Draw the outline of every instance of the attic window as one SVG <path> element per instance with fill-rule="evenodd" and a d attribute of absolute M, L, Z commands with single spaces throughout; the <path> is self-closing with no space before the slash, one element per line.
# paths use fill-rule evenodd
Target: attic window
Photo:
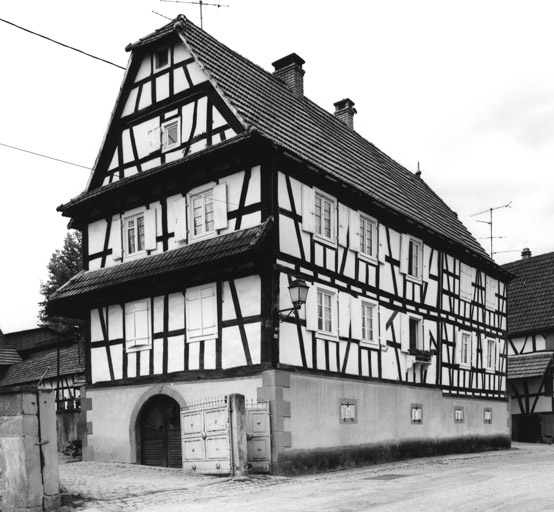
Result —
<path fill-rule="evenodd" d="M 169 63 L 169 49 L 166 47 L 155 51 L 154 56 L 154 69 L 157 70 L 167 67 Z"/>

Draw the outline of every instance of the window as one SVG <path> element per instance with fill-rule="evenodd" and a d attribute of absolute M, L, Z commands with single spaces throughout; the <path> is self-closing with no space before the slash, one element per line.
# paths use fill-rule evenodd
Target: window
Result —
<path fill-rule="evenodd" d="M 464 300 L 471 301 L 473 298 L 473 284 L 475 280 L 476 274 L 475 269 L 461 262 L 460 267 L 460 297 Z"/>
<path fill-rule="evenodd" d="M 164 68 L 169 65 L 169 48 L 163 48 L 155 51 L 154 56 L 154 69 L 157 70 Z"/>
<path fill-rule="evenodd" d="M 463 332 L 460 338 L 460 358 L 459 363 L 463 365 L 470 365 L 471 359 L 471 334 Z"/>
<path fill-rule="evenodd" d="M 127 255 L 132 255 L 141 252 L 145 250 L 145 223 L 144 214 L 141 214 L 125 219 L 125 235 Z"/>
<path fill-rule="evenodd" d="M 181 139 L 180 122 L 180 118 L 179 118 L 163 123 L 162 128 L 162 145 L 163 151 L 168 151 L 180 145 Z"/>
<path fill-rule="evenodd" d="M 214 283 L 191 288 L 186 290 L 186 318 L 187 324 L 186 328 L 187 334 L 187 341 L 197 341 L 216 338 L 218 332 L 217 313 L 216 286 Z"/>
<path fill-rule="evenodd" d="M 150 318 L 149 313 L 149 305 L 147 301 L 137 301 L 125 305 L 125 329 L 126 351 L 133 351 L 144 350 L 151 348 Z"/>
<path fill-rule="evenodd" d="M 404 234 L 401 240 L 401 248 L 400 271 L 409 277 L 416 280 L 421 280 L 423 276 L 423 242 L 408 235 Z"/>
<path fill-rule="evenodd" d="M 496 344 L 495 340 L 491 339 L 487 339 L 486 342 L 486 361 L 485 361 L 487 369 L 494 369 L 496 361 Z"/>
<path fill-rule="evenodd" d="M 464 409 L 463 407 L 455 406 L 454 409 L 454 422 L 457 423 L 464 423 Z"/>
<path fill-rule="evenodd" d="M 361 253 L 373 258 L 376 256 L 376 227 L 377 225 L 375 221 L 363 216 L 360 216 L 360 253 Z"/>
<path fill-rule="evenodd" d="M 408 274 L 413 277 L 420 279 L 422 275 L 422 244 L 419 242 L 411 239 L 409 243 L 408 270 Z"/>
<path fill-rule="evenodd" d="M 331 333 L 333 332 L 333 294 L 329 292 L 318 290 L 317 293 L 317 308 L 318 330 L 321 331 Z"/>
<path fill-rule="evenodd" d="M 318 193 L 315 193 L 315 233 L 327 239 L 332 239 L 334 235 L 333 228 L 334 222 L 335 202 L 329 198 Z"/>
<path fill-rule="evenodd" d="M 490 408 L 485 408 L 484 411 L 484 423 L 487 424 L 492 424 L 492 409 Z"/>
<path fill-rule="evenodd" d="M 361 310 L 362 332 L 362 340 L 370 342 L 376 342 L 375 329 L 376 306 L 362 301 Z"/>
<path fill-rule="evenodd" d="M 411 404 L 411 423 L 414 424 L 422 424 L 423 419 L 422 416 L 422 405 L 420 404 Z"/>
<path fill-rule="evenodd" d="M 214 232 L 214 207 L 213 188 L 206 191 L 192 196 L 191 195 L 192 231 L 193 238 L 203 236 Z"/>
<path fill-rule="evenodd" d="M 423 350 L 422 321 L 416 318 L 410 317 L 409 320 L 409 344 L 410 350 Z"/>

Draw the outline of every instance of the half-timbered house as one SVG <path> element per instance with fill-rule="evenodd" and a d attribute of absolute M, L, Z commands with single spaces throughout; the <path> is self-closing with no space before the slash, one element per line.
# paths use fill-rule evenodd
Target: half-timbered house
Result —
<path fill-rule="evenodd" d="M 520 260 L 502 266 L 516 276 L 508 287 L 507 325 L 508 329 L 508 388 L 511 401 L 512 439 L 516 441 L 536 442 L 540 440 L 552 442 L 554 435 L 554 395 L 553 391 L 554 361 L 554 252 L 531 257 L 530 249 L 524 249 Z"/>
<path fill-rule="evenodd" d="M 450 209 L 421 178 L 392 160 L 353 129 L 354 104 L 349 98 L 336 102 L 334 116 L 303 96 L 304 61 L 295 53 L 274 62 L 275 73 L 265 71 L 181 17 L 128 47 L 130 58 L 108 129 L 85 192 L 58 209 L 83 233 L 84 269 L 50 299 L 50 307 L 68 316 L 83 315 L 87 325 L 87 387 L 83 405 L 87 416 L 86 458 L 178 466 L 189 445 L 182 440 L 179 410 L 210 397 L 232 393 L 269 403 L 271 414 L 271 450 L 261 443 L 255 449 L 269 459 L 273 471 L 293 471 L 318 466 L 321 459 L 340 464 L 370 460 L 376 448 L 391 455 L 439 449 L 472 449 L 509 444 L 506 395 L 506 283 L 510 275 L 493 262 Z M 283 319 L 279 312 L 292 306 L 287 286 L 298 277 L 310 285 L 306 305 Z"/>

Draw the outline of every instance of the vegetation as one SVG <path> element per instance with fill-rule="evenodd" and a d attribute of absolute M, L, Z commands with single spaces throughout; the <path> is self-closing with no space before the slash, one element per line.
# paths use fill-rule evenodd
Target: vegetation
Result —
<path fill-rule="evenodd" d="M 58 249 L 53 253 L 47 266 L 48 278 L 46 282 L 41 281 L 40 288 L 40 293 L 44 296 L 44 301 L 40 303 L 39 318 L 39 324 L 42 326 L 47 326 L 66 333 L 80 333 L 82 325 L 79 320 L 51 315 L 47 312 L 47 308 L 49 297 L 83 268 L 81 248 L 82 242 L 81 232 L 77 231 L 70 231 L 66 235 L 62 249 Z"/>

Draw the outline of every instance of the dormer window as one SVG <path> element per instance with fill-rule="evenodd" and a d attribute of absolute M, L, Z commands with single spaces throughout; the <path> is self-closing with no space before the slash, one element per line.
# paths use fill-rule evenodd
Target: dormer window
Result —
<path fill-rule="evenodd" d="M 154 67 L 155 71 L 165 68 L 169 65 L 169 50 L 166 46 L 166 48 L 162 48 L 154 52 Z"/>

